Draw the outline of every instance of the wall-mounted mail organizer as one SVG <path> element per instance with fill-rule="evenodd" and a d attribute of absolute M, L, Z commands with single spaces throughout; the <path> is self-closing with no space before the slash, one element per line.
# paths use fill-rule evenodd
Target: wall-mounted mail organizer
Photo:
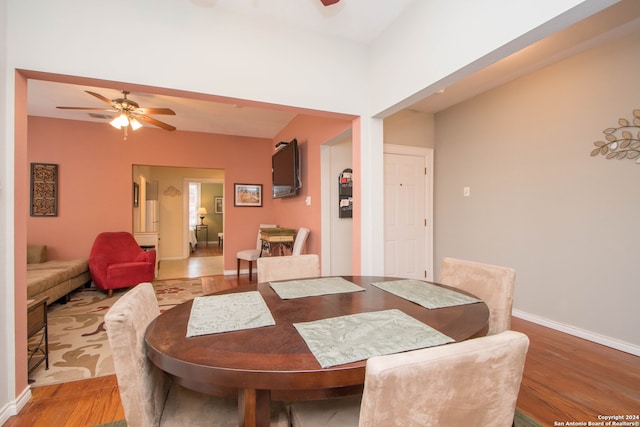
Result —
<path fill-rule="evenodd" d="M 352 218 L 353 204 L 353 192 L 352 169 L 348 168 L 343 170 L 339 177 L 339 218 Z"/>

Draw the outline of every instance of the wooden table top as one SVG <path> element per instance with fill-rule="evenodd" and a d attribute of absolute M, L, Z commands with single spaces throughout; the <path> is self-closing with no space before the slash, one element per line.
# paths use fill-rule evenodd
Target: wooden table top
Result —
<path fill-rule="evenodd" d="M 267 283 L 247 285 L 219 292 L 224 294 L 256 290 L 260 292 L 273 316 L 277 325 L 267 327 L 187 338 L 186 331 L 193 300 L 186 302 L 163 313 L 149 325 L 145 337 L 148 356 L 155 365 L 176 377 L 177 381 L 186 387 L 212 394 L 237 393 L 242 390 L 270 390 L 270 396 L 274 400 L 348 394 L 360 391 L 364 382 L 365 360 L 323 369 L 292 324 L 357 313 L 377 311 L 396 308 L 458 341 L 486 334 L 489 312 L 485 303 L 478 303 L 430 310 L 370 285 L 370 283 L 396 279 L 392 278 L 365 276 L 342 276 L 347 280 L 365 288 L 364 292 L 328 295 L 288 300 L 282 300 Z M 322 394 L 328 390 L 341 390 L 345 392 Z M 313 390 L 320 390 L 320 394 L 315 394 Z"/>

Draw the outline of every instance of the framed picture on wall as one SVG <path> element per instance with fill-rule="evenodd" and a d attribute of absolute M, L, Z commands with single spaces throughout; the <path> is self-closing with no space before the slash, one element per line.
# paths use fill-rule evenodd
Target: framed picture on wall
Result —
<path fill-rule="evenodd" d="M 221 197 L 215 197 L 214 200 L 214 213 L 218 214 L 222 214 L 223 212 L 223 198 Z"/>
<path fill-rule="evenodd" d="M 31 163 L 30 186 L 30 215 L 35 217 L 50 216 L 57 216 L 58 174 L 58 164 L 35 163 Z"/>
<path fill-rule="evenodd" d="M 234 183 L 234 206 L 243 207 L 262 207 L 262 184 L 244 184 Z"/>

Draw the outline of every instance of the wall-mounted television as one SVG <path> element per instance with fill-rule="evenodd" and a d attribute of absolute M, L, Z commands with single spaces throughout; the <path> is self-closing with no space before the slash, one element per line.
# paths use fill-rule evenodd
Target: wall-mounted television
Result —
<path fill-rule="evenodd" d="M 297 195 L 301 187 L 299 155 L 297 140 L 294 139 L 288 143 L 282 142 L 276 146 L 277 150 L 272 156 L 272 187 L 273 191 L 272 195 L 274 199 L 279 198 Z"/>

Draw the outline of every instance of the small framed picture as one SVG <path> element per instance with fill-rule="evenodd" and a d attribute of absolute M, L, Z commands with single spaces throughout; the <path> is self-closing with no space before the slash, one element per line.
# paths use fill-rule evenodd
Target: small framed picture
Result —
<path fill-rule="evenodd" d="M 223 212 L 223 198 L 221 197 L 215 197 L 214 200 L 214 213 L 218 214 L 222 214 Z"/>
<path fill-rule="evenodd" d="M 243 207 L 262 207 L 262 184 L 244 184 L 234 183 L 234 206 Z"/>

